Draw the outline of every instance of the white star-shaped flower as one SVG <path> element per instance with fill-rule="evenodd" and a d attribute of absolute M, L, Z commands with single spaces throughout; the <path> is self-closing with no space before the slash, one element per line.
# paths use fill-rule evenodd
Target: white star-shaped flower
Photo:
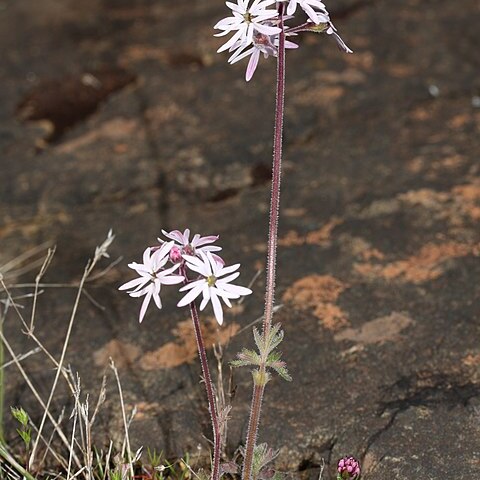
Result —
<path fill-rule="evenodd" d="M 127 265 L 138 273 L 140 277 L 132 280 L 119 287 L 119 290 L 129 290 L 127 293 L 132 297 L 140 297 L 145 295 L 141 308 L 139 316 L 139 322 L 141 323 L 144 317 L 149 304 L 152 298 L 159 309 L 163 308 L 160 297 L 161 284 L 170 285 L 181 283 L 185 276 L 172 274 L 180 267 L 179 263 L 168 269 L 163 269 L 164 265 L 169 261 L 169 252 L 174 245 L 174 241 L 163 244 L 158 250 L 152 252 L 150 247 L 145 250 L 143 254 L 143 263 L 141 264 L 134 262 Z"/>
<path fill-rule="evenodd" d="M 287 8 L 287 14 L 292 16 L 295 12 L 298 4 L 305 12 L 312 22 L 316 24 L 323 23 L 328 23 L 330 20 L 328 12 L 323 2 L 319 0 L 289 0 Z"/>
<path fill-rule="evenodd" d="M 199 310 L 203 311 L 207 304 L 211 302 L 217 322 L 222 326 L 223 320 L 223 312 L 220 297 L 228 307 L 233 307 L 229 299 L 237 299 L 241 296 L 252 294 L 252 291 L 248 288 L 229 283 L 236 279 L 241 273 L 236 271 L 241 266 L 238 264 L 226 267 L 216 262 L 210 252 L 200 252 L 201 259 L 193 256 L 185 255 L 186 265 L 189 269 L 200 274 L 201 278 L 188 284 L 180 289 L 180 291 L 189 291 L 180 301 L 177 306 L 182 307 L 192 303 L 201 293 L 203 297 Z"/>
<path fill-rule="evenodd" d="M 278 11 L 266 8 L 276 2 L 276 0 L 254 0 L 251 6 L 249 6 L 250 0 L 237 0 L 237 4 L 227 1 L 226 4 L 232 11 L 233 16 L 227 17 L 219 21 L 213 28 L 223 31 L 214 36 L 223 36 L 235 31 L 237 32 L 224 44 L 216 51 L 219 53 L 229 49 L 238 43 L 245 46 L 250 45 L 253 40 L 254 31 L 262 33 L 266 35 L 273 35 L 281 32 L 280 28 L 263 23 L 278 16 Z"/>

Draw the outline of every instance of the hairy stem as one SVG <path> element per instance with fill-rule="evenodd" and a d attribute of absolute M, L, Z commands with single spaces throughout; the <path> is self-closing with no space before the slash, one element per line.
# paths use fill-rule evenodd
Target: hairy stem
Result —
<path fill-rule="evenodd" d="M 283 3 L 278 3 L 279 21 L 280 28 L 277 64 L 277 77 L 273 156 L 272 178 L 267 257 L 265 307 L 263 321 L 263 337 L 267 337 L 271 329 L 274 305 L 275 280 L 276 274 L 276 259 L 281 177 L 282 144 L 285 86 L 285 37 L 283 21 Z M 253 454 L 255 447 L 265 386 L 266 381 L 254 385 L 253 393 L 250 411 L 250 418 L 246 441 L 245 454 L 242 476 L 242 480 L 250 480 L 252 475 Z M 263 352 L 258 377 L 264 379 L 266 378 L 266 356 L 268 352 Z"/>
<path fill-rule="evenodd" d="M 213 433 L 213 445 L 214 447 L 211 480 L 219 480 L 220 474 L 220 461 L 221 437 L 217 410 L 212 382 L 204 343 L 203 336 L 201 330 L 198 312 L 195 302 L 191 302 L 190 305 L 190 311 L 194 327 L 195 335 L 202 371 L 204 381 L 207 395 L 210 415 L 211 417 Z M 182 272 L 185 276 L 186 272 Z"/>
<path fill-rule="evenodd" d="M 4 394 L 5 390 L 4 379 L 4 346 L 3 341 L 0 340 L 0 445 L 5 445 L 4 434 Z M 4 321 L 1 305 L 0 307 L 0 330 L 3 334 L 3 319 Z"/>

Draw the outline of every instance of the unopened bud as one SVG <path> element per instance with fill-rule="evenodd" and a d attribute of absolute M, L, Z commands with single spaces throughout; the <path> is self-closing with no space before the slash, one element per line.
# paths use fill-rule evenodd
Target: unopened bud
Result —
<path fill-rule="evenodd" d="M 173 246 L 170 251 L 169 254 L 170 261 L 173 263 L 178 263 L 182 262 L 183 258 L 182 257 L 182 253 L 180 248 L 176 246 Z"/>

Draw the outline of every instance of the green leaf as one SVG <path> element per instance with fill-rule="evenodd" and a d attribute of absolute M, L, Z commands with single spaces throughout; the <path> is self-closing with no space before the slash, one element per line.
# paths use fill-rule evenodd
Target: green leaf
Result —
<path fill-rule="evenodd" d="M 23 430 L 17 429 L 17 432 L 24 442 L 27 447 L 29 446 L 31 439 L 31 430 L 29 429 L 27 430 Z"/>
<path fill-rule="evenodd" d="M 272 366 L 270 365 L 280 361 L 282 353 L 281 352 L 277 350 L 278 351 L 275 351 L 271 352 L 267 358 L 266 366 Z"/>
<path fill-rule="evenodd" d="M 292 378 L 287 369 L 284 362 L 280 362 L 284 365 L 272 365 L 271 368 L 273 368 L 284 380 L 288 381 L 292 381 Z"/>
<path fill-rule="evenodd" d="M 258 349 L 262 356 L 265 350 L 265 342 L 263 334 L 260 333 L 257 328 L 254 328 L 253 331 L 254 339 Z"/>
<path fill-rule="evenodd" d="M 282 341 L 284 337 L 284 333 L 281 329 L 281 325 L 282 324 L 278 323 L 274 325 L 273 326 L 269 333 L 267 341 L 268 349 L 268 353 L 269 353 L 275 349 Z"/>
<path fill-rule="evenodd" d="M 277 351 L 273 351 L 268 355 L 266 366 L 271 368 L 277 372 L 281 377 L 287 381 L 292 381 L 292 378 L 288 372 L 285 362 L 281 360 L 281 352 Z"/>
<path fill-rule="evenodd" d="M 13 417 L 24 427 L 28 425 L 29 417 L 27 413 L 24 409 L 20 407 L 20 408 L 11 407 L 11 412 Z"/>
<path fill-rule="evenodd" d="M 254 351 L 244 348 L 241 352 L 237 354 L 237 360 L 231 361 L 230 364 L 234 367 L 246 366 L 253 365 L 260 365 L 260 355 Z"/>

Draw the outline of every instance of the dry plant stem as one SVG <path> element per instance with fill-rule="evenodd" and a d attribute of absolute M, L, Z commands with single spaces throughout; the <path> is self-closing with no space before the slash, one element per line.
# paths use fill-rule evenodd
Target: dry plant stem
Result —
<path fill-rule="evenodd" d="M 2 331 L 0 329 L 0 339 L 4 344 L 8 351 L 10 355 L 13 359 L 24 380 L 32 392 L 39 403 L 46 412 L 48 417 L 55 429 L 58 433 L 60 438 L 64 444 L 68 449 L 69 445 L 69 441 L 61 429 L 60 426 L 46 407 L 46 406 L 27 374 L 19 362 L 15 353 L 9 343 L 4 336 Z M 73 454 L 73 459 L 78 468 L 81 468 L 81 463 L 76 454 Z M 38 439 L 42 438 L 40 434 L 38 434 Z"/>
<path fill-rule="evenodd" d="M 209 409 L 212 421 L 213 437 L 214 450 L 211 480 L 218 480 L 220 471 L 220 457 L 221 439 L 217 412 L 211 377 L 202 334 L 199 319 L 198 312 L 195 303 L 191 302 L 190 308 L 200 360 L 208 401 Z"/>
<path fill-rule="evenodd" d="M 73 414 L 73 423 L 71 441 L 70 445 L 68 462 L 67 473 L 67 480 L 70 480 L 71 476 L 72 459 L 72 455 L 74 450 L 75 441 L 76 423 L 77 425 L 78 409 L 76 405 Z M 75 402 L 77 405 L 78 400 L 79 399 L 75 398 Z"/>
<path fill-rule="evenodd" d="M 34 332 L 33 331 L 34 325 L 34 321 L 36 310 L 39 289 L 39 285 L 41 280 L 49 266 L 52 260 L 55 253 L 55 248 L 49 249 L 46 257 L 38 274 L 35 279 L 35 286 L 30 324 L 30 331 Z"/>
<path fill-rule="evenodd" d="M 69 342 L 74 321 L 85 281 L 88 277 L 94 266 L 94 262 L 90 262 L 86 267 L 80 283 L 68 326 L 58 366 L 54 380 L 42 419 L 39 429 L 39 433 L 42 432 L 47 416 L 47 412 L 50 407 L 62 369 L 67 349 Z M 39 438 L 38 436 L 33 446 L 29 461 L 29 469 L 31 469 L 34 461 Z"/>
<path fill-rule="evenodd" d="M 272 180 L 267 257 L 265 307 L 263 321 L 263 338 L 267 338 L 271 327 L 274 308 L 274 298 L 276 269 L 276 259 L 281 178 L 282 142 L 284 110 L 285 82 L 285 37 L 283 19 L 283 3 L 278 3 L 279 21 L 280 28 L 277 64 L 277 80 L 273 156 Z M 253 452 L 255 447 L 265 386 L 266 381 L 261 384 L 254 384 L 250 413 L 250 417 L 247 435 L 242 476 L 242 480 L 250 480 L 252 475 Z M 262 354 L 261 363 L 259 367 L 259 378 L 266 379 L 266 355 Z"/>
<path fill-rule="evenodd" d="M 3 341 L 0 341 L 0 446 L 5 444 L 3 427 L 4 397 L 4 348 Z M 3 334 L 3 324 L 4 318 L 2 314 L 2 310 L 0 305 L 0 330 Z"/>
<path fill-rule="evenodd" d="M 17 472 L 22 475 L 25 480 L 35 480 L 35 477 L 28 472 L 25 468 L 18 463 L 15 459 L 6 449 L 3 445 L 0 445 L 0 457 L 5 460 L 9 464 L 16 469 Z"/>
<path fill-rule="evenodd" d="M 110 366 L 114 373 L 117 383 L 119 394 L 122 412 L 125 432 L 125 436 L 127 455 L 127 461 L 128 461 L 131 478 L 131 480 L 134 480 L 134 471 L 131 456 L 131 449 L 130 445 L 128 424 L 126 414 L 125 406 L 123 396 L 123 392 L 121 386 L 120 380 L 117 369 L 112 359 L 110 357 Z"/>

